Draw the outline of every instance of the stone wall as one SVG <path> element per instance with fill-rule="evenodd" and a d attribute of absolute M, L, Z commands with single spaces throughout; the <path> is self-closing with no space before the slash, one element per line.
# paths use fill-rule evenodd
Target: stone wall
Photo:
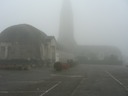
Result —
<path fill-rule="evenodd" d="M 38 46 L 37 46 L 34 44 L 25 44 L 15 43 L 11 43 L 3 42 L 5 43 L 0 43 L 0 53 L 3 53 L 1 54 L 0 55 L 0 59 L 28 59 L 26 60 L 33 59 L 41 59 L 40 54 L 40 52 Z"/>

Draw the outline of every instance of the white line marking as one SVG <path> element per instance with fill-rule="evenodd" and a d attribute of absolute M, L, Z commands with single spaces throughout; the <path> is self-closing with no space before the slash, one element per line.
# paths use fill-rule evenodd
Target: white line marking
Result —
<path fill-rule="evenodd" d="M 40 95 L 41 96 L 43 96 L 56 87 L 61 83 L 61 81 L 59 82 L 50 88 Z"/>
<path fill-rule="evenodd" d="M 123 87 L 126 88 L 124 89 L 128 91 L 128 88 L 119 80 L 113 76 L 110 72 L 106 71 L 107 74 L 118 83 Z"/>
<path fill-rule="evenodd" d="M 51 74 L 51 76 L 56 76 L 65 77 L 78 78 L 84 77 L 85 76 L 75 75 L 63 75 Z"/>
<path fill-rule="evenodd" d="M 85 78 L 83 78 L 78 85 L 71 94 L 70 96 L 73 96 L 80 86 L 80 83 L 81 85 L 84 81 L 85 80 L 87 79 Z"/>
<path fill-rule="evenodd" d="M 0 93 L 5 94 L 9 93 L 7 92 L 9 91 L 0 91 Z"/>
<path fill-rule="evenodd" d="M 45 81 L 42 80 L 40 81 L 8 81 L 3 83 L 5 84 L 8 83 L 6 84 L 11 83 L 41 83 Z"/>
<path fill-rule="evenodd" d="M 30 93 L 41 92 L 45 92 L 43 91 L 0 91 L 0 94 L 4 94 L 13 93 Z"/>

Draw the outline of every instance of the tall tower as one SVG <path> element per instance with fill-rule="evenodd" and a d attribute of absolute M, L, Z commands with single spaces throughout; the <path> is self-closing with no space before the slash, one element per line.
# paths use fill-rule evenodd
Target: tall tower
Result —
<path fill-rule="evenodd" d="M 73 15 L 72 8 L 70 0 L 63 0 L 63 3 L 61 11 L 60 22 L 59 36 L 58 41 L 60 44 L 67 48 L 72 49 L 76 46 L 76 42 L 74 38 L 74 30 L 73 19 Z"/>

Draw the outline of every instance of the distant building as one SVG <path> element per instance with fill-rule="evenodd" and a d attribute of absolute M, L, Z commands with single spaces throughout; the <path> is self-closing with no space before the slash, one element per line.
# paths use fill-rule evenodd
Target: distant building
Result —
<path fill-rule="evenodd" d="M 44 33 L 36 28 L 30 25 L 24 24 L 18 24 L 20 25 L 16 25 L 9 27 L 3 31 L 0 35 L 0 60 L 23 60 L 34 61 L 41 62 L 43 63 L 47 61 L 53 63 L 55 62 L 56 56 L 55 58 L 56 50 L 56 41 L 54 37 L 55 36 L 48 36 Z"/>
<path fill-rule="evenodd" d="M 74 60 L 75 56 L 74 55 L 71 51 L 68 51 L 70 50 L 66 48 L 60 44 L 57 45 L 56 57 L 56 61 L 61 61 L 59 62 L 67 63 L 68 60 Z"/>
<path fill-rule="evenodd" d="M 70 0 L 63 0 L 62 8 L 60 18 L 59 34 L 58 41 L 59 44 L 63 45 L 63 46 L 71 51 L 73 51 L 73 50 L 76 46 L 76 42 L 74 36 L 74 27 L 73 23 L 74 25 L 73 18 L 73 14 L 72 7 L 70 3 Z"/>
<path fill-rule="evenodd" d="M 113 46 L 109 46 L 97 45 L 98 46 L 94 45 L 86 45 L 82 46 L 78 46 L 77 53 L 78 51 L 78 56 L 83 56 L 87 58 L 89 60 L 103 60 L 112 56 L 116 56 L 118 60 L 122 60 L 122 54 L 119 49 Z"/>
<path fill-rule="evenodd" d="M 61 13 L 60 18 L 60 24 L 59 37 L 58 41 L 60 44 L 68 49 L 69 50 L 64 52 L 66 52 L 71 51 L 69 52 L 73 53 L 74 57 L 79 57 L 83 59 L 84 61 L 89 60 L 101 60 L 99 61 L 105 60 L 109 58 L 109 59 L 113 57 L 113 58 L 117 58 L 118 60 L 122 60 L 122 55 L 119 49 L 113 46 L 109 46 L 95 45 L 77 45 L 77 44 L 74 37 L 74 30 L 73 15 L 72 6 L 71 8 L 70 0 L 63 0 L 63 4 Z"/>

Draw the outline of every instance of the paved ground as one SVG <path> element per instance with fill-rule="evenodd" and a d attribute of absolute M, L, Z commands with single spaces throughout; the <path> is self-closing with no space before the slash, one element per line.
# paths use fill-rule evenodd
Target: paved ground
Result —
<path fill-rule="evenodd" d="M 119 66 L 103 65 L 105 66 L 97 65 L 86 65 L 82 64 L 68 70 L 64 71 L 59 73 L 47 68 L 46 69 L 44 68 L 36 69 L 28 71 L 7 71 L 1 70 L 0 73 L 0 96 L 128 96 L 128 68 L 127 68 L 123 66 Z"/>
<path fill-rule="evenodd" d="M 41 68 L 39 69 L 35 69 L 27 71 L 10 70 L 0 70 L 0 90 L 13 90 L 20 87 L 28 85 L 33 84 L 39 83 L 44 81 L 44 79 L 50 78 L 51 75 L 50 74 L 52 73 L 51 69 L 47 68 Z"/>

